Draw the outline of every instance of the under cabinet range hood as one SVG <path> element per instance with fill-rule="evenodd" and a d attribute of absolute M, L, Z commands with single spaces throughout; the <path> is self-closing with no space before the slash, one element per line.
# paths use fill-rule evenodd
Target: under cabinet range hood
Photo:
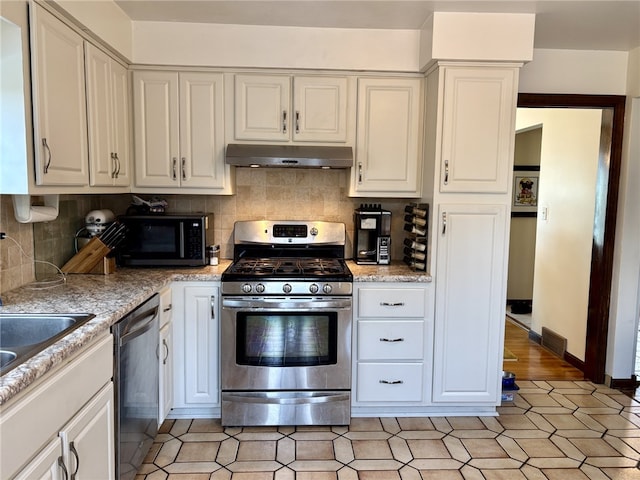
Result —
<path fill-rule="evenodd" d="M 351 147 L 322 146 L 274 145 L 267 145 L 227 144 L 225 160 L 227 164 L 246 167 L 285 167 L 308 168 L 351 168 L 353 163 L 353 152 Z"/>

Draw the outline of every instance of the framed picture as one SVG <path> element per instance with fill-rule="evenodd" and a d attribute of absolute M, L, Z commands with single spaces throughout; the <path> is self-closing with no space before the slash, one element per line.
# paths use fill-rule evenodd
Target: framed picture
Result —
<path fill-rule="evenodd" d="M 539 174 L 539 167 L 531 166 L 514 166 L 513 181 L 512 216 L 536 216 L 538 208 Z"/>

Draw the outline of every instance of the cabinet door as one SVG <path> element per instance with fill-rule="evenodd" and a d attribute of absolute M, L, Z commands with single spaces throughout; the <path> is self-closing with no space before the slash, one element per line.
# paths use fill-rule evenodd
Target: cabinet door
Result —
<path fill-rule="evenodd" d="M 353 171 L 353 193 L 357 196 L 376 196 L 419 197 L 421 184 L 420 133 L 422 102 L 422 78 L 394 78 L 390 79 L 360 78 L 358 82 L 358 97 L 356 167 Z"/>
<path fill-rule="evenodd" d="M 510 164 L 513 154 L 518 68 L 466 67 L 444 67 L 444 72 L 441 183 L 441 192 L 472 192 L 507 193 L 510 181 Z"/>
<path fill-rule="evenodd" d="M 224 159 L 224 134 L 223 75 L 207 73 L 180 73 L 180 186 L 185 187 L 210 188 L 224 188 L 229 178 L 225 171 L 226 167 Z"/>
<path fill-rule="evenodd" d="M 143 187 L 178 187 L 180 182 L 179 169 L 179 139 L 178 74 L 174 72 L 139 71 L 133 73 L 135 153 L 135 166 L 136 172 L 135 185 Z"/>
<path fill-rule="evenodd" d="M 35 158 L 36 166 L 36 184 L 41 185 L 87 185 L 89 181 L 88 164 L 87 129 L 83 40 L 79 35 L 36 4 L 32 3 L 32 62 Z"/>
<path fill-rule="evenodd" d="M 290 103 L 291 80 L 289 76 L 244 74 L 246 75 L 235 75 L 235 140 L 244 140 L 288 141 L 290 137 L 291 115 Z"/>
<path fill-rule="evenodd" d="M 62 460 L 62 448 L 60 438 L 54 437 L 29 464 L 14 477 L 14 480 L 61 480 L 69 477 L 64 476 L 63 470 L 60 464 Z"/>
<path fill-rule="evenodd" d="M 131 133 L 129 76 L 126 68 L 113 60 L 110 61 L 110 72 L 112 99 L 112 139 L 115 156 L 116 169 L 113 181 L 113 184 L 117 186 L 129 186 L 131 182 Z"/>
<path fill-rule="evenodd" d="M 63 447 L 63 457 L 71 478 L 84 479 L 101 479 L 114 478 L 115 474 L 114 427 L 114 399 L 113 384 L 109 383 L 84 407 L 75 416 L 60 433 Z"/>
<path fill-rule="evenodd" d="M 347 142 L 347 112 L 348 104 L 347 97 L 348 93 L 346 77 L 302 77 L 294 77 L 293 140 L 298 141 L 329 142 Z"/>
<path fill-rule="evenodd" d="M 170 321 L 160 329 L 159 336 L 159 350 L 160 354 L 159 371 L 159 424 L 161 424 L 166 418 L 173 405 L 173 391 L 174 387 L 173 382 L 173 326 Z"/>
<path fill-rule="evenodd" d="M 184 378 L 184 401 L 187 406 L 219 405 L 218 347 L 218 323 L 217 318 L 219 296 L 217 287 L 203 286 L 185 286 L 184 291 L 184 370 L 180 373 Z"/>
<path fill-rule="evenodd" d="M 435 334 L 434 345 L 433 401 L 462 403 L 469 402 L 484 402 L 496 404 L 500 401 L 500 379 L 505 312 L 506 244 L 506 207 L 502 205 L 441 205 L 439 213 L 436 268 Z"/>

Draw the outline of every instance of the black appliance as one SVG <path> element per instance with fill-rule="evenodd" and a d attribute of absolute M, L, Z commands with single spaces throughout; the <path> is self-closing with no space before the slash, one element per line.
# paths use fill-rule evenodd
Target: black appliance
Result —
<path fill-rule="evenodd" d="M 354 248 L 353 259 L 358 264 L 375 264 L 388 265 L 391 261 L 390 249 L 391 239 L 390 233 L 391 225 L 391 212 L 387 210 L 382 209 L 380 204 L 369 204 L 367 205 L 362 205 L 354 212 Z"/>
<path fill-rule="evenodd" d="M 126 226 L 126 239 L 119 249 L 118 256 L 118 264 L 125 266 L 202 266 L 207 264 L 206 249 L 206 233 L 209 223 L 207 214 L 167 214 L 165 215 L 125 215 L 119 217 L 119 221 Z"/>

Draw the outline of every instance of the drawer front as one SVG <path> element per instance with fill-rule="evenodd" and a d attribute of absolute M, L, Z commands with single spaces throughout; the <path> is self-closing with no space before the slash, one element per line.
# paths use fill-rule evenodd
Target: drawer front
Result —
<path fill-rule="evenodd" d="M 389 321 L 359 320 L 358 325 L 358 360 L 421 360 L 424 356 L 424 322 L 420 320 L 401 320 Z"/>
<path fill-rule="evenodd" d="M 396 363 L 392 364 L 380 363 L 358 363 L 357 391 L 356 396 L 358 402 L 418 402 L 422 400 L 423 383 L 422 372 L 423 365 L 419 363 Z"/>
<path fill-rule="evenodd" d="M 386 289 L 384 288 L 361 288 L 358 292 L 358 317 L 383 317 L 424 318 L 425 314 L 425 299 L 426 293 L 424 289 L 419 288 Z"/>

